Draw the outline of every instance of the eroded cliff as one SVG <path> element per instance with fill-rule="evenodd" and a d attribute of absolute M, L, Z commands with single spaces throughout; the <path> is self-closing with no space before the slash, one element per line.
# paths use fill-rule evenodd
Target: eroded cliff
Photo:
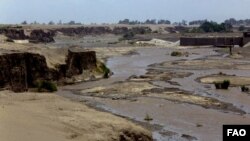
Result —
<path fill-rule="evenodd" d="M 27 52 L 23 52 L 7 53 L 0 56 L 0 87 L 10 89 L 16 92 L 22 92 L 26 91 L 30 88 L 36 87 L 37 82 L 45 80 L 47 81 L 51 81 L 64 83 L 64 81 L 68 80 L 76 76 L 80 76 L 87 71 L 91 72 L 95 72 L 97 65 L 96 53 L 93 51 L 83 50 L 85 51 L 77 50 L 72 50 L 68 49 L 68 54 L 65 61 L 58 65 L 54 68 L 49 68 L 46 59 L 43 55 L 34 53 Z M 78 82 L 85 78 L 78 77 Z"/>

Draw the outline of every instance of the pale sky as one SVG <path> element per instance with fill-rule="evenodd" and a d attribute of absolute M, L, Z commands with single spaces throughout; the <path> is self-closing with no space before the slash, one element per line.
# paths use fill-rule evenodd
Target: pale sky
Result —
<path fill-rule="evenodd" d="M 115 23 L 122 19 L 128 18 L 132 20 L 138 20 L 143 21 L 147 19 L 167 19 L 173 22 L 180 21 L 184 19 L 188 21 L 200 19 L 206 19 L 221 22 L 228 18 L 232 17 L 238 19 L 250 19 L 250 0 L 0 0 L 0 23 L 19 23 L 25 20 L 29 22 L 36 21 L 41 23 L 51 21 L 57 22 L 60 20 L 67 22 L 73 20 L 84 23 Z"/>

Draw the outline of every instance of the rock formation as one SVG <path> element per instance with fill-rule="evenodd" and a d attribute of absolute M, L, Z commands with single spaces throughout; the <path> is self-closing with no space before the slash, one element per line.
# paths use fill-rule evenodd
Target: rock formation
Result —
<path fill-rule="evenodd" d="M 91 35 L 108 34 L 125 34 L 129 32 L 133 32 L 135 34 L 143 34 L 150 33 L 153 31 L 148 27 L 144 26 L 140 27 L 134 27 L 130 28 L 126 27 L 115 27 L 112 29 L 109 27 L 104 26 L 101 26 L 97 27 L 85 27 L 69 28 L 65 28 L 55 29 L 54 31 L 63 33 L 64 35 L 69 36 L 80 35 L 78 36 Z"/>
<path fill-rule="evenodd" d="M 53 31 L 36 30 L 35 30 L 33 30 L 30 35 L 29 40 L 30 42 L 37 43 L 47 43 L 54 42 L 54 41 L 53 37 L 55 36 L 55 32 Z"/>
<path fill-rule="evenodd" d="M 97 63 L 96 59 L 96 55 L 94 51 L 82 52 L 70 50 L 68 50 L 68 54 L 66 62 L 66 69 L 67 67 L 66 76 L 68 77 L 72 77 L 74 75 L 78 75 L 83 73 L 83 70 L 88 70 L 95 69 L 96 67 L 96 63 Z"/>
<path fill-rule="evenodd" d="M 3 28 L 5 29 L 0 29 L 0 34 L 4 34 L 8 39 L 8 41 L 19 40 L 28 40 L 33 43 L 47 43 L 54 42 L 54 41 L 53 37 L 55 36 L 55 32 L 51 30 L 46 30 L 48 31 L 42 30 L 32 30 L 29 35 L 27 34 L 26 33 L 24 29 L 14 28 Z"/>
<path fill-rule="evenodd" d="M 1 29 L 0 32 L 2 34 L 3 34 L 10 39 L 15 40 L 23 40 L 28 39 L 28 36 L 26 36 L 23 29 L 13 29 L 9 28 L 11 29 L 7 28 L 3 28 L 5 29 Z"/>
<path fill-rule="evenodd" d="M 0 55 L 0 88 L 7 88 L 12 90 L 15 92 L 22 92 L 26 91 L 30 88 L 36 87 L 37 81 L 45 80 L 50 81 L 59 81 L 65 78 L 65 77 L 69 78 L 75 75 L 79 75 L 83 73 L 83 70 L 96 70 L 96 55 L 94 51 L 75 51 L 69 50 L 67 58 L 65 64 L 61 64 L 57 67 L 60 69 L 52 69 L 47 66 L 46 59 L 45 57 L 39 54 L 29 53 L 23 52 L 25 53 L 13 53 Z"/>
<path fill-rule="evenodd" d="M 91 35 L 110 34 L 115 34 L 122 35 L 128 33 L 139 34 L 143 34 L 150 33 L 152 32 L 151 28 L 145 26 L 128 28 L 129 27 L 114 27 L 113 29 L 107 26 L 87 27 L 81 26 L 83 27 L 78 27 L 72 28 L 74 27 L 61 28 L 57 28 L 48 30 L 36 29 L 31 29 L 27 30 L 22 28 L 23 27 L 18 28 L 10 27 L 0 29 L 0 34 L 4 34 L 7 38 L 8 36 L 8 41 L 19 40 L 28 40 L 29 42 L 36 43 L 47 43 L 54 42 L 54 38 L 53 38 L 56 34 L 58 32 L 62 33 L 67 36 L 80 36 Z"/>
<path fill-rule="evenodd" d="M 45 57 L 42 56 L 38 54 L 24 53 L 14 53 L 12 54 L 7 54 L 0 56 L 0 87 L 10 87 L 13 91 L 18 92 L 25 91 L 29 88 L 27 87 L 31 87 L 35 86 L 35 81 L 41 79 L 51 79 L 49 74 L 49 70 L 47 66 Z"/>
<path fill-rule="evenodd" d="M 81 36 L 86 35 L 92 35 L 105 34 L 112 33 L 112 31 L 109 27 L 101 26 L 99 27 L 85 27 L 69 28 L 65 28 L 55 29 L 55 31 L 63 33 L 63 34 L 68 36 L 81 35 Z"/>

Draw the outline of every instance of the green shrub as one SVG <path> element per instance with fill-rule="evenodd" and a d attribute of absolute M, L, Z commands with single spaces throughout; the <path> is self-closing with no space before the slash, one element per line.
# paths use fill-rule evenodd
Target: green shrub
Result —
<path fill-rule="evenodd" d="M 103 77 L 105 78 L 109 78 L 110 70 L 110 69 L 105 66 L 107 65 L 103 65 L 103 70 L 104 74 Z"/>
<path fill-rule="evenodd" d="M 110 72 L 111 72 L 109 68 L 107 68 L 107 66 L 103 63 L 98 61 L 97 66 L 97 70 L 96 71 L 103 74 L 103 78 L 108 78 L 110 74 Z"/>
<path fill-rule="evenodd" d="M 49 92 L 53 92 L 57 91 L 57 88 L 56 84 L 50 81 L 43 80 L 38 82 L 37 83 L 37 88 L 39 92 L 48 91 Z"/>
<path fill-rule="evenodd" d="M 241 91 L 244 92 L 249 92 L 249 88 L 245 86 L 241 86 Z"/>
<path fill-rule="evenodd" d="M 182 56 L 182 53 L 177 51 L 173 51 L 171 54 L 171 56 Z"/>
<path fill-rule="evenodd" d="M 109 78 L 110 74 L 112 73 L 110 69 L 102 62 L 101 61 L 97 61 L 97 65 L 96 63 L 97 66 L 96 71 L 98 74 L 102 74 L 103 76 L 103 78 Z"/>
<path fill-rule="evenodd" d="M 229 80 L 225 80 L 222 82 L 216 82 L 214 83 L 217 90 L 218 89 L 228 89 L 228 88 L 230 85 L 230 81 Z"/>

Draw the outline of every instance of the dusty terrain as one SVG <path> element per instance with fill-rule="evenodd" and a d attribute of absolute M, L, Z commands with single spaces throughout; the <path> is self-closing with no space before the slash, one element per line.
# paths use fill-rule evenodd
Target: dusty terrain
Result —
<path fill-rule="evenodd" d="M 147 130 L 125 119 L 106 113 L 94 110 L 86 106 L 83 101 L 81 102 L 74 102 L 57 95 L 50 93 L 35 93 L 29 92 L 16 94 L 9 91 L 0 91 L 0 99 L 1 111 L 0 113 L 1 131 L 0 135 L 1 139 L 10 141 L 45 140 L 91 140 L 95 141 L 98 140 L 114 140 L 127 141 L 152 140 L 152 134 Z M 55 67 L 59 64 L 65 63 L 68 49 L 75 45 L 73 45 L 62 48 L 58 48 L 57 44 L 37 44 L 21 42 L 15 43 L 5 42 L 6 38 L 2 35 L 0 48 L 1 54 L 22 53 L 24 52 L 35 53 L 42 55 L 46 58 L 46 62 L 49 68 L 55 69 Z M 97 50 L 98 60 L 104 62 L 109 56 L 129 55 L 134 53 L 132 48 L 127 48 L 123 50 L 116 48 L 113 49 L 105 48 L 98 52 L 98 48 L 94 48 L 90 50 Z M 91 75 L 89 74 L 84 73 L 89 76 Z M 85 48 L 84 50 L 89 50 Z"/>
<path fill-rule="evenodd" d="M 101 79 L 60 87 L 56 94 L 39 94 L 33 93 L 17 94 L 7 91 L 0 92 L 0 102 L 1 106 L 0 121 L 4 126 L 1 127 L 0 135 L 6 140 L 58 140 L 143 140 L 152 140 L 151 136 L 158 141 L 193 141 L 197 140 L 206 141 L 222 141 L 222 124 L 250 124 L 250 98 L 248 93 L 241 92 L 239 86 L 243 85 L 250 86 L 250 70 L 249 54 L 250 48 L 233 48 L 234 53 L 231 57 L 227 50 L 209 46 L 199 47 L 181 47 L 178 43 L 179 36 L 196 36 L 196 34 L 153 34 L 135 35 L 135 42 L 120 40 L 121 36 L 108 34 L 104 35 L 92 35 L 67 37 L 60 33 L 55 38 L 55 43 L 45 44 L 21 44 L 4 42 L 4 37 L 0 37 L 0 44 L 1 53 L 16 51 L 32 52 L 45 55 L 47 63 L 51 68 L 65 60 L 65 54 L 68 48 L 76 46 L 95 51 L 99 60 L 106 63 L 114 74 L 108 79 Z M 216 90 L 213 81 L 230 80 L 232 85 L 226 90 Z M 228 34 L 205 34 L 200 36 L 224 36 L 239 35 L 239 33 Z M 176 56 L 170 56 L 173 51 L 181 52 L 186 55 Z M 108 113 L 114 114 L 125 118 L 117 117 Z M 140 126 L 150 129 L 150 132 Z M 134 125 L 139 122 L 141 126 Z M 151 120 L 145 122 L 147 118 Z"/>
<path fill-rule="evenodd" d="M 51 140 L 57 141 L 82 140 L 94 141 L 99 140 L 128 140 L 126 141 L 138 140 L 149 141 L 151 137 L 151 133 L 144 129 L 131 123 L 124 119 L 114 116 L 110 114 L 101 112 L 91 109 L 83 104 L 85 102 L 79 103 L 73 102 L 69 100 L 53 94 L 43 93 L 44 94 L 32 93 L 21 93 L 17 94 L 7 91 L 0 92 L 0 103 L 1 107 L 0 118 L 0 125 L 1 123 L 0 132 L 1 140 L 10 141 L 23 141 L 34 140 L 38 141 Z"/>
<path fill-rule="evenodd" d="M 66 58 L 67 50 L 69 48 L 64 48 L 60 49 L 44 44 L 30 44 L 32 43 L 24 44 L 19 44 L 13 43 L 6 42 L 2 43 L 0 47 L 1 53 L 1 54 L 15 52 L 27 52 L 40 54 L 45 56 L 48 67 L 53 68 L 58 64 L 65 62 Z"/>

